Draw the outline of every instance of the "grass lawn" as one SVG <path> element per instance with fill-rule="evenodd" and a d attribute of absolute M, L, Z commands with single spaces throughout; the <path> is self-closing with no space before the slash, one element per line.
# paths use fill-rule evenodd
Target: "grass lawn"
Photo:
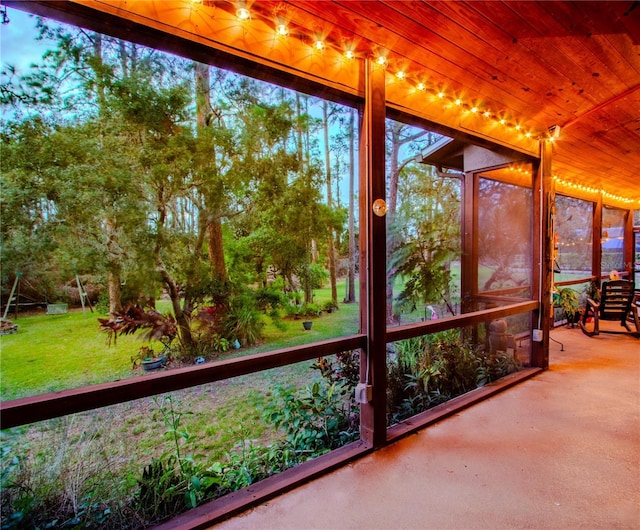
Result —
<path fill-rule="evenodd" d="M 16 334 L 0 336 L 0 394 L 3 400 L 127 378 L 144 373 L 139 368 L 133 371 L 132 357 L 136 356 L 140 347 L 146 344 L 136 336 L 122 336 L 109 346 L 106 342 L 107 335 L 100 331 L 97 318 L 104 315 L 89 312 L 74 311 L 61 315 L 37 315 L 20 317 L 13 322 L 20 327 Z M 308 331 L 303 330 L 302 320 L 282 320 L 279 326 L 275 326 L 271 319 L 265 316 L 264 341 L 255 347 L 232 351 L 218 355 L 217 359 L 227 358 L 278 349 L 357 333 L 359 329 L 359 315 L 358 304 L 341 304 L 340 310 L 314 319 L 312 329 Z M 315 299 L 319 305 L 330 298 L 330 289 L 316 290 Z M 159 305 L 159 311 L 168 310 L 168 304 Z M 152 345 L 156 351 L 161 351 L 161 344 Z"/>
<path fill-rule="evenodd" d="M 29 488 L 36 484 L 50 492 L 63 491 L 65 496 L 81 498 L 90 487 L 92 497 L 103 502 L 129 497 L 132 485 L 152 459 L 175 450 L 158 407 L 168 398 L 164 394 L 6 430 L 0 432 L 3 464 L 17 460 L 28 464 Z M 132 358 L 145 343 L 134 336 L 119 337 L 116 345 L 107 346 L 105 333 L 99 330 L 96 313 L 75 311 L 64 315 L 37 315 L 20 317 L 13 322 L 20 326 L 17 334 L 0 336 L 2 400 L 130 377 L 144 377 L 142 369 L 132 370 Z M 182 441 L 181 453 L 207 464 L 226 461 L 228 455 L 242 451 L 249 443 L 266 446 L 283 435 L 262 419 L 262 411 L 255 403 L 255 395 L 268 393 L 278 384 L 292 384 L 302 389 L 321 377 L 312 366 L 313 360 L 173 392 L 170 396 L 180 417 L 180 430 L 190 435 Z M 264 342 L 255 347 L 229 351 L 212 359 L 217 360 L 298 345 L 357 333 L 359 326 L 359 304 L 340 304 L 340 310 L 313 319 L 311 331 L 303 330 L 302 320 L 283 320 L 278 327 L 265 316 Z M 320 304 L 329 299 L 329 289 L 317 290 L 315 301 Z M 36 493 L 41 499 L 46 493 Z"/>
<path fill-rule="evenodd" d="M 13 321 L 19 328 L 16 334 L 0 336 L 0 371 L 2 375 L 0 389 L 3 400 L 123 378 L 131 375 L 132 363 L 131 358 L 143 343 L 131 336 L 119 338 L 116 345 L 106 346 L 106 333 L 99 331 L 97 314 L 77 311 L 61 315 L 40 315 L 20 317 Z"/>

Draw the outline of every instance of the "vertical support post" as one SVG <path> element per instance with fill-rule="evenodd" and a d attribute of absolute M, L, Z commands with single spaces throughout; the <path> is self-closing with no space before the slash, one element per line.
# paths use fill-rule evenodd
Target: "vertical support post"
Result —
<path fill-rule="evenodd" d="M 555 199 L 555 191 L 552 173 L 552 158 L 551 141 L 541 141 L 540 150 L 540 163 L 538 171 L 534 176 L 534 242 L 533 261 L 535 268 L 539 274 L 538 292 L 533 294 L 539 299 L 539 310 L 533 314 L 533 327 L 542 330 L 542 342 L 532 341 L 531 366 L 548 369 L 549 363 L 549 350 L 551 317 L 553 309 L 552 300 L 553 270 Z"/>
<path fill-rule="evenodd" d="M 601 263 L 602 265 L 602 245 L 601 241 L 602 233 L 602 217 L 603 207 L 602 194 L 600 194 L 596 203 L 594 204 L 592 236 L 592 274 L 598 287 L 600 287 L 600 284 L 602 272 Z"/>
<path fill-rule="evenodd" d="M 386 444 L 386 230 L 385 216 L 374 215 L 373 204 L 377 199 L 385 199 L 385 70 L 367 59 L 365 63 L 365 101 L 361 132 L 360 167 L 360 237 L 361 259 L 360 275 L 361 295 L 361 328 L 368 335 L 367 350 L 361 357 L 361 381 L 372 384 L 372 400 L 361 405 L 361 438 L 375 447 Z"/>
<path fill-rule="evenodd" d="M 475 299 L 478 289 L 478 254 L 477 235 L 474 230 L 477 225 L 477 188 L 476 184 L 477 178 L 473 173 L 465 173 L 462 183 L 462 253 L 461 263 L 462 265 L 461 276 L 462 298 L 462 312 L 465 313 L 477 310 Z"/>
<path fill-rule="evenodd" d="M 16 288 L 17 284 L 18 285 L 21 274 L 19 271 L 17 274 L 16 272 L 16 277 L 8 299 L 2 319 L 5 320 L 9 311 L 10 305 L 13 299 Z M 16 298 L 16 317 L 17 315 L 17 307 L 18 301 Z"/>
<path fill-rule="evenodd" d="M 628 275 L 628 279 L 634 281 L 634 249 L 635 243 L 633 227 L 633 210 L 627 209 L 625 213 L 624 240 L 624 268 Z M 639 285 L 634 287 L 638 289 Z"/>

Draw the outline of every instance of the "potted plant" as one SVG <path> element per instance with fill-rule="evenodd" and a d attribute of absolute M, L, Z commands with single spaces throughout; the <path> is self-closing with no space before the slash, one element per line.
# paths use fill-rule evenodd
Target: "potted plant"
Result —
<path fill-rule="evenodd" d="M 141 365 L 144 371 L 152 371 L 163 367 L 167 361 L 167 356 L 165 352 L 166 347 L 161 354 L 157 355 L 151 347 L 147 346 L 142 346 L 139 350 L 138 354 L 136 358 L 132 357 L 133 367 L 137 365 Z"/>
<path fill-rule="evenodd" d="M 562 312 L 567 324 L 573 328 L 579 316 L 579 304 L 578 293 L 573 289 L 569 287 L 564 287 L 554 293 L 553 298 L 554 306 L 559 307 Z"/>
<path fill-rule="evenodd" d="M 138 305 L 131 305 L 118 312 L 114 313 L 109 319 L 98 318 L 101 330 L 108 334 L 108 343 L 117 340 L 118 335 L 133 334 L 141 330 L 145 330 L 144 339 L 149 341 L 158 340 L 163 346 L 163 350 L 157 355 L 150 346 L 142 346 L 136 357 L 132 357 L 133 366 L 140 364 L 145 371 L 157 369 L 165 365 L 167 361 L 167 352 L 171 349 L 171 344 L 177 334 L 177 326 L 174 318 L 170 315 L 164 315 L 152 309 L 146 311 Z"/>

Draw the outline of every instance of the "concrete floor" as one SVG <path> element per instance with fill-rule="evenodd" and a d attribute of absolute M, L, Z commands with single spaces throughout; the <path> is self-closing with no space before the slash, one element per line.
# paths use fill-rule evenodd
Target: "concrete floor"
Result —
<path fill-rule="evenodd" d="M 556 343 L 551 343 L 550 370 L 420 432 L 212 528 L 219 530 L 252 529 L 468 529 L 475 528 L 512 529 L 535 528 L 640 529 L 640 341 L 630 336 L 610 335 L 588 338 L 577 329 L 556 329 L 551 336 L 565 343 L 564 353 Z"/>

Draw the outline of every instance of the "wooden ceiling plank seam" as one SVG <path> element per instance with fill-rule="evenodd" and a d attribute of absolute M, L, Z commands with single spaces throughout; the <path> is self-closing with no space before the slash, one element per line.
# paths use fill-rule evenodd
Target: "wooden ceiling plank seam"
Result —
<path fill-rule="evenodd" d="M 598 28 L 595 32 L 587 33 L 586 45 L 615 73 L 621 81 L 630 87 L 637 83 L 640 76 L 640 43 L 634 46 L 631 41 L 632 37 L 627 33 L 616 30 L 609 32 L 601 26 L 605 16 L 601 13 L 594 15 L 595 2 L 591 2 L 587 7 L 583 3 L 578 7 L 574 2 L 570 2 L 576 16 L 582 16 L 586 23 L 587 27 Z M 617 17 L 611 10 L 605 13 L 611 13 L 611 17 Z M 596 4 L 604 6 L 605 2 L 600 2 Z M 606 24 L 612 24 L 608 20 Z"/>
<path fill-rule="evenodd" d="M 583 69 L 587 77 L 602 83 L 603 89 L 606 88 L 614 94 L 621 91 L 621 85 L 626 85 L 615 73 L 611 68 L 594 53 L 589 48 L 586 43 L 589 39 L 586 31 L 580 35 L 575 35 L 576 31 L 570 25 L 576 21 L 576 16 L 568 17 L 566 13 L 562 8 L 569 5 L 563 2 L 539 2 L 539 4 L 561 28 L 566 28 L 572 42 L 568 43 L 566 36 L 559 40 L 560 44 L 559 49 L 567 54 L 571 58 L 572 62 Z M 603 94 L 597 97 L 606 97 L 603 90 Z M 589 77 L 588 70 L 592 70 Z M 598 87 L 598 82 L 593 84 Z"/>
<path fill-rule="evenodd" d="M 560 70 L 554 65 L 545 65 L 543 61 L 531 61 L 532 53 L 525 48 L 521 50 L 517 45 L 512 45 L 514 37 L 487 20 L 482 14 L 466 7 L 460 2 L 437 2 L 431 6 L 436 9 L 450 20 L 458 24 L 463 24 L 460 20 L 461 16 L 465 17 L 464 23 L 472 25 L 466 30 L 479 37 L 498 53 L 502 54 L 509 53 L 509 69 L 516 70 L 522 65 L 526 64 L 529 70 L 521 75 L 527 79 L 527 84 L 520 78 L 519 89 L 528 93 L 537 94 L 540 101 L 539 107 L 544 108 L 551 100 L 558 111 L 567 111 L 566 95 L 558 93 L 547 93 L 548 86 L 540 83 L 536 79 L 551 70 L 560 74 Z M 503 37 L 498 37 L 497 42 L 504 42 L 503 46 L 492 44 L 483 34 L 489 24 L 493 26 L 496 36 L 502 33 Z M 555 115 L 540 123 L 545 127 L 556 119 Z M 483 19 L 485 28 L 480 24 L 475 23 L 471 18 L 475 16 Z M 507 45 L 509 47 L 508 52 L 504 52 Z M 545 113 L 550 114 L 550 110 L 545 109 Z M 530 99 L 527 104 L 532 105 Z M 578 97 L 578 92 L 573 96 Z"/>
<path fill-rule="evenodd" d="M 544 42 L 543 36 L 540 32 L 541 30 L 529 23 L 527 19 L 523 18 L 521 13 L 514 11 L 517 17 L 521 19 L 521 24 L 525 24 L 537 34 L 541 35 L 540 42 Z M 545 45 L 542 49 L 542 54 L 539 50 L 533 51 L 532 49 L 532 55 L 540 57 L 546 53 L 551 54 L 549 46 Z M 555 123 L 562 123 L 563 119 L 563 116 L 557 116 Z M 487 6 L 494 5 L 490 2 L 481 4 L 486 11 Z M 530 41 L 526 45 L 530 50 L 534 43 Z M 577 114 L 574 114 L 580 110 L 576 109 L 572 111 L 571 118 Z M 563 74 L 562 77 L 567 79 L 572 83 L 572 79 Z M 508 9 L 513 10 L 511 3 L 507 2 Z M 471 4 L 475 7 L 479 6 L 473 1 Z M 567 122 L 569 117 L 568 115 L 564 117 Z M 587 107 L 583 110 L 587 110 L 591 107 Z M 540 27 L 545 27 L 547 26 L 540 25 Z"/>
<path fill-rule="evenodd" d="M 610 74 L 608 68 L 604 73 L 605 65 L 581 42 L 587 37 L 579 38 L 557 18 L 556 13 L 550 11 L 550 8 L 557 4 L 537 1 L 534 5 L 538 5 L 547 15 L 544 25 L 545 29 L 551 29 L 552 36 L 547 40 L 541 33 L 540 42 L 548 41 L 552 44 L 544 51 L 547 55 L 551 49 L 555 55 L 566 58 L 564 71 L 564 75 L 574 84 L 583 90 L 585 96 L 594 98 L 596 100 L 606 99 L 620 92 L 622 88 L 619 82 L 615 83 L 616 76 Z M 571 76 L 567 75 L 566 67 L 571 64 Z"/>
<path fill-rule="evenodd" d="M 513 73 L 526 76 L 530 85 L 537 85 L 532 92 L 540 94 L 540 99 L 544 98 L 543 86 L 536 81 L 535 75 L 520 67 L 518 63 L 510 62 L 508 68 L 500 67 L 489 62 L 484 58 L 490 54 L 472 52 L 468 44 L 471 42 L 480 44 L 480 47 L 488 46 L 497 52 L 501 51 L 491 42 L 480 38 L 477 33 L 471 31 L 458 21 L 453 19 L 445 14 L 438 11 L 433 3 L 420 2 L 416 6 L 422 6 L 430 11 L 422 13 L 418 17 L 414 8 L 413 19 L 423 27 L 427 27 L 423 20 L 431 20 L 434 25 L 430 29 L 433 33 L 440 36 L 443 40 L 469 56 L 470 60 L 464 63 L 467 65 L 482 64 L 486 65 L 483 73 L 479 75 L 489 83 L 484 85 L 492 87 L 498 86 L 511 96 L 518 94 L 517 100 L 524 102 L 524 107 L 520 106 L 519 109 L 531 106 L 530 98 L 520 97 L 522 90 L 522 79 L 513 75 Z M 438 17 L 445 20 L 450 32 L 452 25 L 457 27 L 461 34 L 457 36 L 450 35 L 442 31 L 443 25 L 435 18 Z M 397 11 L 398 2 L 381 0 Z M 558 109 L 562 108 L 561 102 L 555 102 L 551 104 L 556 104 Z M 455 62 L 459 61 L 459 56 L 450 58 Z M 459 46 L 461 41 L 465 42 L 465 47 Z M 505 85 L 496 85 L 495 81 L 499 81 Z M 527 113 L 522 110 L 518 110 L 523 115 Z"/>
<path fill-rule="evenodd" d="M 448 62 L 457 66 L 464 64 L 463 71 L 473 73 L 483 84 L 478 86 L 479 97 L 483 99 L 489 99 L 486 94 L 498 88 L 502 94 L 493 98 L 493 105 L 509 107 L 512 112 L 519 113 L 524 117 L 527 113 L 520 109 L 530 108 L 530 102 L 521 96 L 521 82 L 508 73 L 506 69 L 501 69 L 486 62 L 481 54 L 472 54 L 467 47 L 461 47 L 454 38 L 438 33 L 437 28 L 432 28 L 421 22 L 429 19 L 429 15 L 419 16 L 414 8 L 414 16 L 410 19 L 395 7 L 403 4 L 391 2 L 388 6 L 405 19 L 418 24 L 415 30 L 399 34 L 405 43 L 409 60 L 414 63 L 421 64 L 415 56 L 415 36 L 419 28 L 424 28 L 433 36 L 437 37 L 441 43 L 439 55 L 441 58 L 446 53 Z M 362 16 L 366 17 L 378 26 L 381 20 L 389 18 L 379 15 L 374 20 L 371 7 L 367 4 L 368 10 L 358 13 Z M 433 39 L 428 39 L 429 46 L 421 45 L 424 57 L 433 51 Z M 497 71 L 500 73 L 504 84 L 497 85 L 492 81 Z M 454 47 L 459 54 L 467 55 L 467 60 L 463 61 L 448 50 Z M 456 26 L 467 33 L 464 38 L 465 42 L 474 37 L 457 23 Z M 432 69 L 432 64 L 427 60 L 422 60 L 425 70 Z M 344 5 L 352 9 L 357 3 L 349 2 Z M 557 102 L 557 110 L 564 108 L 562 102 Z M 478 72 L 478 65 L 484 65 L 483 70 Z M 458 81 L 449 74 L 449 78 L 456 82 Z M 520 103 L 511 103 L 514 99 Z M 430 13 L 434 13 L 429 6 Z M 541 128 L 546 128 L 543 123 Z M 544 97 L 543 91 L 540 97 Z"/>
<path fill-rule="evenodd" d="M 422 59 L 423 64 L 410 54 L 409 51 L 415 51 L 415 41 L 403 36 L 401 53 L 406 56 L 407 60 L 413 64 L 419 65 L 425 71 L 434 71 L 441 80 L 451 80 L 452 84 L 460 91 L 460 83 L 456 80 L 468 73 L 456 63 L 451 61 L 427 48 L 421 48 L 426 59 Z M 364 14 L 352 10 L 357 2 L 348 2 L 345 9 L 352 13 L 358 18 L 365 18 L 375 27 L 379 27 L 379 22 L 370 19 Z M 353 23 L 350 30 L 364 40 L 369 40 L 375 44 L 376 38 L 366 37 L 362 29 L 362 24 Z M 502 89 L 502 97 L 493 101 L 493 106 L 503 106 L 506 104 L 499 102 L 514 96 L 513 92 Z M 484 76 L 474 73 L 476 86 L 489 86 Z M 519 109 L 526 105 L 526 101 L 520 99 L 520 104 L 511 106 L 513 111 L 516 115 Z M 487 90 L 483 91 L 477 87 L 475 97 L 486 99 Z M 314 13 L 318 11 L 318 3 L 306 3 L 314 8 Z M 338 17 L 341 21 L 349 18 L 343 10 L 342 16 Z M 400 56 L 398 44 L 392 49 Z M 442 66 L 436 67 L 436 61 L 431 59 L 439 59 Z M 459 75 L 451 76 L 451 70 L 456 70 Z M 382 47 L 389 48 L 385 43 Z"/>
<path fill-rule="evenodd" d="M 571 4 L 581 11 L 588 13 L 598 26 L 606 21 L 607 24 L 616 23 L 621 27 L 613 29 L 617 33 L 625 33 L 630 36 L 633 45 L 640 46 L 640 4 L 636 0 L 616 1 L 585 2 L 572 0 Z"/>
<path fill-rule="evenodd" d="M 488 70 L 486 73 L 490 76 L 495 74 L 494 70 L 499 70 L 504 77 L 514 83 L 520 84 L 519 78 L 513 76 L 508 72 L 486 61 L 486 58 L 470 51 L 469 42 L 479 42 L 481 47 L 488 46 L 499 51 L 491 42 L 482 39 L 475 33 L 469 30 L 458 21 L 447 16 L 435 9 L 433 3 L 420 2 L 415 4 L 417 7 L 413 11 L 411 18 L 398 9 L 399 4 L 397 2 L 385 0 L 380 0 L 380 3 L 386 5 L 391 9 L 401 14 L 409 20 L 414 21 L 421 27 L 426 29 L 433 34 L 437 36 L 450 45 L 447 49 L 450 47 L 455 48 L 461 53 L 468 55 L 471 60 L 464 63 L 477 62 L 486 65 Z M 441 31 L 444 26 L 434 19 L 434 15 L 447 19 L 448 29 L 453 25 L 457 26 L 462 34 L 455 36 L 451 36 L 446 33 Z M 457 62 L 461 56 L 456 55 L 449 58 L 450 61 Z M 404 38 L 415 38 L 415 34 L 410 33 L 409 35 L 403 35 Z M 431 21 L 432 25 L 428 25 L 424 23 L 425 19 Z M 460 41 L 465 41 L 464 47 L 459 44 Z M 419 13 L 417 12 L 421 10 L 428 10 L 428 12 L 424 11 Z"/>
<path fill-rule="evenodd" d="M 604 145 L 600 147 L 596 145 L 594 145 L 594 150 L 599 148 L 602 149 L 611 149 L 611 144 L 607 144 L 609 145 Z M 595 169 L 586 167 L 582 169 L 583 172 L 588 173 L 593 171 Z M 569 142 L 566 139 L 559 143 L 566 145 Z M 593 131 L 589 131 L 590 136 L 592 132 Z M 628 139 L 624 140 L 628 142 Z"/>
<path fill-rule="evenodd" d="M 561 116 L 566 116 L 570 107 L 567 103 L 567 93 L 572 97 L 578 97 L 584 101 L 571 105 L 575 107 L 582 105 L 590 107 L 593 103 L 587 104 L 584 95 L 580 94 L 578 90 L 570 90 L 565 93 L 564 86 L 547 86 L 547 91 L 539 105 L 544 109 L 547 115 L 547 120 L 545 126 L 556 123 L 561 120 Z M 538 69 L 542 69 L 553 74 L 556 79 L 566 79 L 569 86 L 573 85 L 572 79 L 568 78 L 561 68 L 556 64 L 552 64 L 542 55 L 538 49 L 534 49 L 526 45 L 523 39 L 516 37 L 511 28 L 508 28 L 509 40 L 516 40 L 518 44 L 526 51 L 527 57 L 520 60 L 528 65 L 534 64 Z M 548 107 L 548 101 L 552 98 L 555 100 L 562 98 L 562 103 L 560 107 L 556 106 L 557 111 L 554 111 Z M 492 24 L 496 28 L 496 23 L 490 18 L 486 18 L 486 14 L 477 10 L 478 15 L 485 17 L 488 24 Z M 471 7 L 473 10 L 476 3 L 472 3 Z M 549 78 L 548 73 L 543 76 Z"/>
<path fill-rule="evenodd" d="M 640 84 L 639 84 L 615 96 L 606 101 L 604 101 L 580 115 L 576 116 L 561 126 L 566 129 L 576 122 L 586 117 L 592 113 L 605 109 L 607 107 L 612 105 L 621 100 L 631 96 L 640 90 Z"/>
<path fill-rule="evenodd" d="M 547 22 L 538 20 L 535 25 L 527 18 L 523 18 L 520 12 L 514 9 L 511 1 L 504 4 L 496 2 L 470 2 L 470 6 L 486 16 L 492 24 L 498 25 L 498 21 L 494 19 L 495 15 L 495 5 L 505 5 L 518 20 L 510 19 L 501 14 L 501 25 L 507 29 L 505 25 L 508 20 L 513 24 L 518 24 L 518 28 L 526 27 L 536 35 L 536 39 L 530 38 L 523 39 L 517 36 L 516 28 L 509 26 L 508 30 L 518 41 L 522 46 L 528 49 L 532 57 L 536 57 L 541 64 L 546 65 L 550 71 L 556 73 L 556 79 L 567 83 L 559 83 L 553 87 L 549 87 L 549 94 L 556 90 L 559 94 L 566 92 L 577 92 L 576 85 L 580 84 L 579 88 L 584 88 L 579 94 L 583 100 L 583 107 L 589 108 L 598 101 L 586 87 L 592 86 L 593 79 L 589 79 L 589 83 L 584 83 L 584 70 L 573 62 L 575 76 L 570 75 L 567 71 L 566 53 L 559 51 L 555 43 L 550 42 L 540 28 L 547 27 Z M 529 9 L 537 4 L 533 2 L 528 2 Z M 564 65 L 564 68 L 559 68 L 558 65 Z M 492 10 L 493 15 L 487 10 Z"/>
<path fill-rule="evenodd" d="M 353 30 L 362 38 L 372 41 L 375 44 L 379 44 L 381 48 L 390 49 L 395 54 L 404 56 L 411 63 L 420 65 L 420 67 L 426 71 L 431 70 L 443 80 L 450 80 L 452 85 L 460 86 L 455 77 L 451 76 L 450 71 L 455 70 L 460 75 L 468 73 L 456 63 L 430 48 L 420 47 L 426 59 L 423 59 L 424 64 L 409 55 L 408 50 L 414 51 L 416 49 L 415 44 L 415 40 L 411 41 L 402 35 L 402 45 L 391 46 L 386 42 L 381 44 L 377 41 L 383 40 L 370 37 L 366 37 L 364 33 L 358 33 L 360 30 L 355 27 L 360 25 L 354 24 Z M 375 27 L 379 27 L 379 22 L 371 19 L 367 16 L 368 14 L 353 10 L 356 4 L 351 2 L 346 4 L 346 7 L 340 6 L 344 9 L 354 13 L 356 17 L 366 19 Z M 485 78 L 481 75 L 470 72 L 474 77 L 474 82 L 481 84 L 486 83 Z M 508 97 L 508 93 L 504 92 L 505 97 Z M 478 88 L 478 95 L 481 93 Z"/>

